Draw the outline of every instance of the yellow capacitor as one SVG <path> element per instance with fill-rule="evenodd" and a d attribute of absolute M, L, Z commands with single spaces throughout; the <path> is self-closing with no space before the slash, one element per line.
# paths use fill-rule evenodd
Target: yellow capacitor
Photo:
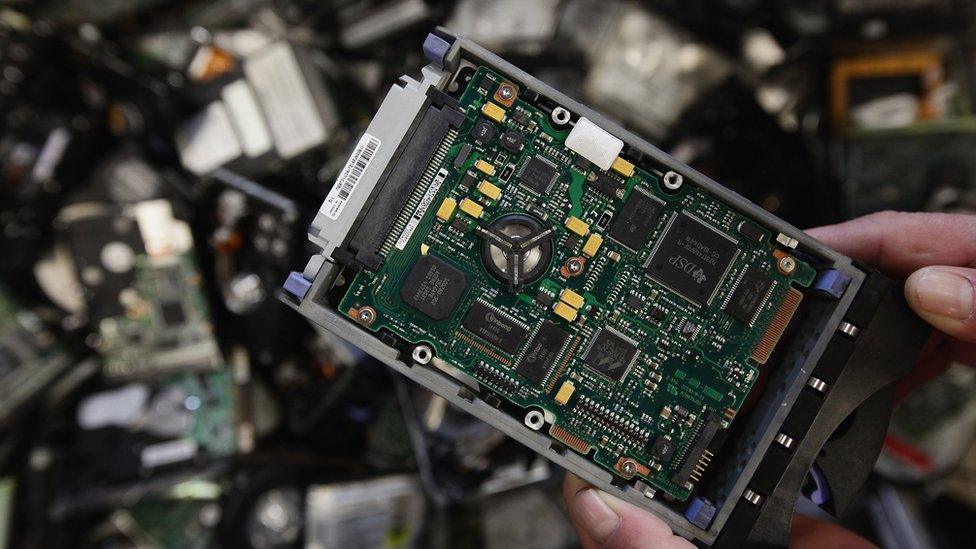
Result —
<path fill-rule="evenodd" d="M 436 217 L 442 221 L 446 222 L 449 221 L 458 203 L 452 198 L 448 197 L 443 200 L 436 213 Z"/>
<path fill-rule="evenodd" d="M 487 181 L 481 181 L 477 187 L 480 192 L 485 196 L 493 200 L 497 200 L 501 195 L 501 189 L 497 186 Z"/>
<path fill-rule="evenodd" d="M 566 221 L 565 226 L 572 232 L 580 236 L 584 236 L 589 231 L 589 225 L 584 221 L 574 216 L 570 216 Z"/>
<path fill-rule="evenodd" d="M 495 174 L 495 166 L 488 162 L 482 159 L 478 159 L 475 163 L 475 168 L 485 174 L 490 176 Z"/>
<path fill-rule="evenodd" d="M 635 166 L 630 162 L 626 160 L 621 157 L 617 157 L 613 162 L 611 166 L 612 169 L 625 177 L 629 177 L 633 175 L 635 170 Z"/>
<path fill-rule="evenodd" d="M 555 402 L 560 405 L 565 405 L 569 401 L 573 394 L 575 390 L 574 385 L 568 381 L 564 381 L 557 393 L 555 397 Z"/>
<path fill-rule="evenodd" d="M 560 317 L 570 322 L 574 321 L 577 317 L 578 311 L 574 308 L 561 301 L 556 303 L 553 307 L 553 311 Z"/>
<path fill-rule="evenodd" d="M 569 288 L 564 288 L 561 292 L 559 299 L 575 309 L 581 309 L 585 302 L 585 298 Z"/>
<path fill-rule="evenodd" d="M 494 103 L 489 101 L 483 106 L 482 111 L 487 117 L 497 122 L 501 122 L 505 117 L 505 110 L 501 107 Z"/>
<path fill-rule="evenodd" d="M 460 204 L 460 210 L 474 218 L 480 218 L 482 214 L 484 209 L 482 205 L 468 198 L 464 198 Z"/>
<path fill-rule="evenodd" d="M 594 233 L 590 235 L 583 247 L 582 252 L 586 257 L 595 257 L 603 242 L 603 238 L 599 235 Z"/>

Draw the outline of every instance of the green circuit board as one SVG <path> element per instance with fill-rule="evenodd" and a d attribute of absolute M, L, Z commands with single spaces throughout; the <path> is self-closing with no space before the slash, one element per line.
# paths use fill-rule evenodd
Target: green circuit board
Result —
<path fill-rule="evenodd" d="M 506 78 L 481 66 L 458 97 L 464 121 L 447 133 L 405 203 L 383 247 L 382 266 L 355 274 L 338 308 L 371 331 L 388 331 L 413 344 L 429 345 L 436 357 L 471 377 L 500 400 L 502 409 L 543 412 L 544 424 L 531 425 L 632 483 L 639 481 L 683 500 L 689 497 L 714 448 L 744 402 L 764 363 L 815 275 L 814 269 L 777 244 L 774 234 L 693 184 L 664 185 L 674 175 L 643 168 L 625 149 L 611 169 L 604 170 L 580 157 L 566 142 L 572 124 L 558 124 L 546 106 L 513 93 L 500 94 Z"/>
<path fill-rule="evenodd" d="M 105 373 L 113 377 L 139 378 L 158 377 L 186 371 L 218 371 L 223 368 L 222 357 L 212 332 L 209 308 L 201 288 L 201 279 L 193 253 L 185 252 L 161 257 L 138 256 L 135 260 L 135 293 L 126 295 L 128 301 L 126 314 L 100 323 L 101 349 L 105 357 Z"/>

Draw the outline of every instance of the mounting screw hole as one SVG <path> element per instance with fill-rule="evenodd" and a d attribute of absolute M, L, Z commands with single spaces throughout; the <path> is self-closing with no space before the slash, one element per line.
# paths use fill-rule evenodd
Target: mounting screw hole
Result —
<path fill-rule="evenodd" d="M 554 123 L 561 126 L 569 123 L 571 116 L 570 112 L 566 109 L 562 107 L 555 107 L 551 113 L 551 118 Z"/>
<path fill-rule="evenodd" d="M 664 174 L 663 183 L 665 188 L 670 191 L 676 191 L 680 189 L 683 184 L 683 177 L 675 171 L 670 171 Z"/>
<path fill-rule="evenodd" d="M 534 409 L 528 412 L 525 417 L 524 420 L 525 425 L 531 429 L 537 431 L 543 427 L 545 422 L 544 415 L 541 411 Z"/>
<path fill-rule="evenodd" d="M 418 345 L 413 349 L 412 356 L 413 360 L 417 363 L 423 365 L 429 364 L 433 357 L 433 353 L 430 347 L 426 345 Z"/>

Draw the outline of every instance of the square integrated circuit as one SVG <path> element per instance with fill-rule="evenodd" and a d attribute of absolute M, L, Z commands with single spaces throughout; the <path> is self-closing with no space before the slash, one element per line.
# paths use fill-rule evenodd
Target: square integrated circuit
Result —
<path fill-rule="evenodd" d="M 519 172 L 519 177 L 522 183 L 530 189 L 540 194 L 545 194 L 549 192 L 558 174 L 558 170 L 554 164 L 548 160 L 539 156 L 532 156 L 525 161 Z"/>
<path fill-rule="evenodd" d="M 690 214 L 683 211 L 674 216 L 655 247 L 646 268 L 646 272 L 654 279 L 698 305 L 709 303 L 725 277 L 738 252 L 737 241 Z"/>
<path fill-rule="evenodd" d="M 415 263 L 400 288 L 400 296 L 404 302 L 434 320 L 442 320 L 449 317 L 460 300 L 467 286 L 467 280 L 463 272 L 441 259 L 431 255 L 423 255 Z"/>
<path fill-rule="evenodd" d="M 603 328 L 593 339 L 584 357 L 583 362 L 592 369 L 613 380 L 618 381 L 623 379 L 633 363 L 638 353 L 638 348 L 635 342 L 611 329 Z"/>

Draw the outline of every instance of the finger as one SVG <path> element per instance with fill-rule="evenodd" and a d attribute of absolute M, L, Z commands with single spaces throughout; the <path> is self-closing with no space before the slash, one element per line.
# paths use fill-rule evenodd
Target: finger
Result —
<path fill-rule="evenodd" d="M 568 473 L 564 476 L 563 489 L 563 495 L 567 508 L 571 508 L 572 502 L 577 492 L 589 487 L 590 485 L 575 475 Z M 573 520 L 573 525 L 578 534 L 581 546 L 585 549 L 598 549 L 599 545 L 594 541 L 584 529 Z"/>
<path fill-rule="evenodd" d="M 905 293 L 908 303 L 917 314 L 937 329 L 960 340 L 976 344 L 976 269 L 953 267 L 934 266 L 920 269 L 909 277 L 905 285 Z"/>
<path fill-rule="evenodd" d="M 693 548 L 694 546 L 679 536 L 674 535 L 666 523 L 652 514 L 638 507 L 588 485 L 577 478 L 568 476 L 564 486 L 564 492 L 573 522 L 585 537 L 584 545 L 608 549 L 683 548 Z"/>
<path fill-rule="evenodd" d="M 872 265 L 889 274 L 903 277 L 916 270 L 929 265 L 950 265 L 976 268 L 976 216 L 961 214 L 881 212 L 838 224 L 810 229 L 808 233 L 829 246 L 851 257 Z"/>
<path fill-rule="evenodd" d="M 793 519 L 789 543 L 789 547 L 793 549 L 818 549 L 826 547 L 852 549 L 864 549 L 876 547 L 873 543 L 838 525 L 802 515 L 796 514 Z"/>

